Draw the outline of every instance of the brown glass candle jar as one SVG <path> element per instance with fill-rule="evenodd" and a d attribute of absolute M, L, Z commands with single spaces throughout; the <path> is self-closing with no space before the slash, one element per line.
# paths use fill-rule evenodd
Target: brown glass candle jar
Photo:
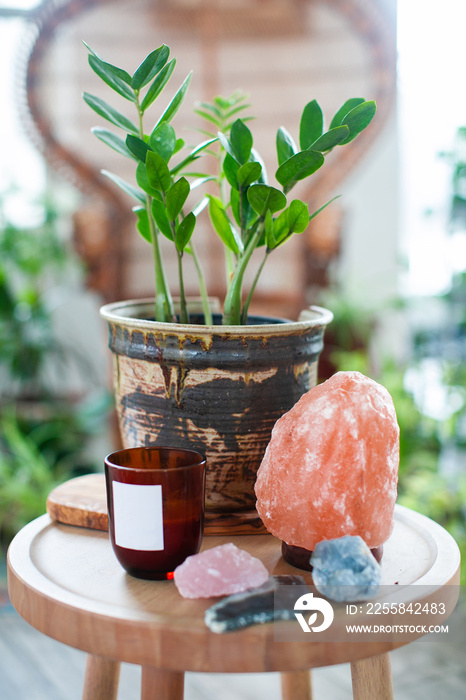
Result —
<path fill-rule="evenodd" d="M 198 452 L 174 447 L 137 447 L 113 452 L 105 458 L 105 468 L 110 539 L 117 559 L 126 571 L 135 577 L 149 579 L 172 579 L 174 569 L 190 555 L 197 553 L 201 545 L 204 515 L 205 479 L 205 457 Z"/>

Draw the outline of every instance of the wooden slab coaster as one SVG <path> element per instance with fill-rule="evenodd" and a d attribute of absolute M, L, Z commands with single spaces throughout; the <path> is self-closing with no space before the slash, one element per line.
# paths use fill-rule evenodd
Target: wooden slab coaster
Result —
<path fill-rule="evenodd" d="M 47 512 L 52 519 L 65 524 L 105 531 L 108 530 L 105 478 L 103 474 L 99 473 L 74 478 L 60 485 L 51 491 L 47 500 Z M 267 532 L 256 511 L 224 512 L 205 511 L 204 535 L 224 535 L 263 534 Z"/>
<path fill-rule="evenodd" d="M 106 497 L 105 476 L 99 473 L 77 477 L 62 484 L 52 490 L 47 499 L 47 511 L 51 518 L 59 522 L 71 525 L 99 530 L 108 530 L 108 519 Z"/>

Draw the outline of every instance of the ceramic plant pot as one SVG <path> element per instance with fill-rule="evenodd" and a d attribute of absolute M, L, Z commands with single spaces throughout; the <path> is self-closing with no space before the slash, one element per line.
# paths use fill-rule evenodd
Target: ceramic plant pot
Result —
<path fill-rule="evenodd" d="M 262 526 L 255 510 L 254 486 L 256 474 L 276 420 L 294 405 L 301 395 L 316 384 L 318 358 L 322 349 L 325 326 L 332 320 L 332 313 L 319 307 L 312 307 L 302 312 L 297 322 L 264 317 L 250 317 L 249 326 L 221 326 L 221 315 L 214 315 L 216 325 L 209 326 L 162 323 L 150 320 L 154 303 L 150 300 L 110 303 L 100 310 L 109 327 L 109 346 L 113 354 L 115 397 L 123 446 L 162 445 L 193 449 L 207 455 L 206 490 L 206 532 L 259 532 Z"/>

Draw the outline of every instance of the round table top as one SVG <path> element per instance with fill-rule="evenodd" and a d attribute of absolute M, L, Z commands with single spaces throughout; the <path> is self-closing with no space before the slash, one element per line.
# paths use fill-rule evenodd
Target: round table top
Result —
<path fill-rule="evenodd" d="M 126 662 L 179 671 L 235 672 L 291 671 L 352 661 L 388 651 L 407 642 L 398 639 L 362 643 L 319 641 L 318 635 L 298 637 L 286 642 L 274 640 L 277 626 L 298 624 L 292 621 L 256 625 L 237 631 L 219 634 L 210 631 L 204 623 L 204 612 L 219 599 L 195 600 L 182 598 L 173 581 L 146 581 L 133 578 L 121 568 L 114 555 L 106 532 L 60 524 L 44 515 L 23 528 L 11 543 L 8 554 L 9 593 L 14 607 L 25 620 L 42 632 L 70 646 L 101 656 Z M 422 596 L 428 586 L 438 590 L 449 584 L 459 584 L 460 554 L 455 541 L 440 525 L 415 512 L 397 505 L 393 533 L 385 545 L 382 563 L 382 587 L 397 584 L 405 593 L 406 600 Z M 311 582 L 311 575 L 287 564 L 281 556 L 280 542 L 271 535 L 247 535 L 230 537 L 204 536 L 203 549 L 230 541 L 261 559 L 271 574 L 300 574 Z M 338 625 L 339 611 L 337 603 L 334 622 Z"/>

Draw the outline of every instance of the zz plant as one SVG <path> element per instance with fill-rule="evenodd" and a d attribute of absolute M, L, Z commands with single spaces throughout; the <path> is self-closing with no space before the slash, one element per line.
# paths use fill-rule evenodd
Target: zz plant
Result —
<path fill-rule="evenodd" d="M 223 323 L 227 325 L 246 324 L 249 305 L 260 275 L 269 255 L 293 236 L 304 232 L 312 219 L 333 200 L 311 213 L 306 202 L 288 196 L 298 182 L 311 176 L 324 165 L 326 155 L 336 147 L 346 145 L 368 126 L 376 111 L 375 102 L 357 98 L 348 99 L 337 112 L 325 131 L 322 110 L 315 99 L 304 107 L 300 122 L 298 144 L 284 127 L 279 127 L 276 138 L 277 168 L 275 172 L 276 186 L 269 184 L 263 160 L 254 148 L 253 135 L 246 123 L 250 119 L 237 117 L 247 107 L 244 95 L 237 93 L 228 99 L 216 97 L 211 104 L 203 103 L 196 110 L 215 131 L 205 131 L 206 140 L 189 149 L 170 123 L 181 106 L 189 86 L 191 74 L 187 76 L 151 130 L 147 133 L 144 118 L 171 78 L 176 64 L 168 46 L 162 45 L 145 58 L 133 75 L 103 60 L 89 46 L 89 64 L 93 71 L 117 94 L 134 105 L 134 122 L 98 96 L 84 93 L 84 100 L 99 115 L 123 132 L 123 137 L 105 128 L 97 127 L 92 131 L 103 142 L 135 163 L 136 186 L 114 174 L 102 171 L 136 201 L 135 211 L 139 233 L 152 245 L 155 275 L 155 319 L 161 321 L 189 321 L 183 281 L 183 258 L 185 254 L 192 256 L 197 271 L 206 324 L 212 323 L 201 262 L 197 254 L 194 234 L 198 215 L 207 206 L 213 228 L 225 246 L 227 289 L 223 310 Z M 160 244 L 161 234 L 173 243 L 178 261 L 180 304 L 179 319 L 175 314 L 172 298 L 163 266 Z M 242 292 L 245 273 L 257 248 L 264 251 L 248 295 Z M 218 164 L 217 175 L 210 174 L 195 162 L 214 154 Z M 204 194 L 204 185 L 213 180 L 218 186 L 218 194 Z"/>

